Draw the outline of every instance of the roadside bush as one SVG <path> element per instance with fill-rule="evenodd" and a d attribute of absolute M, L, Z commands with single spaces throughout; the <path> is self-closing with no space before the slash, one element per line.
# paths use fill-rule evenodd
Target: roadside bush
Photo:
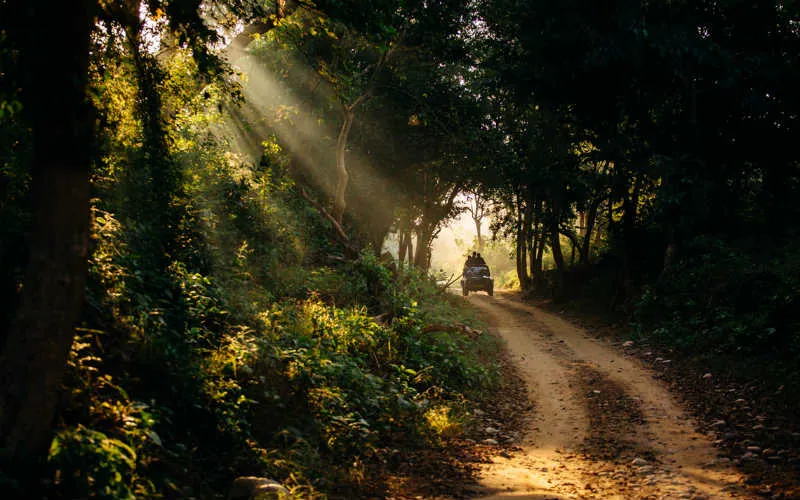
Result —
<path fill-rule="evenodd" d="M 687 349 L 694 349 L 702 352 L 733 353 L 743 355 L 775 355 L 781 358 L 800 356 L 800 316 L 796 305 L 800 282 L 800 261 L 793 251 L 765 261 L 763 256 L 755 257 L 715 239 L 703 238 L 692 242 L 683 252 L 686 257 L 666 271 L 658 282 L 644 291 L 635 309 L 634 322 L 639 334 L 652 337 L 661 342 Z"/>
<path fill-rule="evenodd" d="M 220 374 L 212 383 L 230 408 L 234 400 L 241 401 L 239 417 L 248 424 L 236 430 L 249 432 L 253 452 L 261 449 L 265 459 L 262 466 L 275 476 L 301 487 L 303 478 L 316 488 L 325 489 L 335 483 L 342 485 L 357 483 L 367 476 L 369 467 L 381 464 L 387 448 L 421 445 L 442 434 L 441 418 L 431 420 L 430 411 L 435 408 L 439 415 L 447 415 L 447 408 L 462 405 L 466 392 L 488 389 L 497 381 L 496 373 L 485 361 L 497 346 L 489 341 L 476 344 L 457 333 L 423 332 L 422 314 L 410 298 L 390 324 L 376 323 L 365 306 L 339 307 L 322 302 L 319 296 L 313 295 L 306 300 L 281 302 L 259 315 L 262 331 L 243 330 L 213 356 L 207 372 Z M 446 431 L 451 433 L 460 427 L 453 426 Z M 228 379 L 233 374 L 236 386 Z"/>

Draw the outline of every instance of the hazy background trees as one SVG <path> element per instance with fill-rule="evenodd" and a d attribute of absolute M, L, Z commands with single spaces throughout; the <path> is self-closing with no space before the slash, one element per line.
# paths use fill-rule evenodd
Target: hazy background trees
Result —
<path fill-rule="evenodd" d="M 5 460 L 24 472 L 48 453 L 51 466 L 92 458 L 127 471 L 118 486 L 142 495 L 169 490 L 170 473 L 156 471 L 159 459 L 175 465 L 209 435 L 216 439 L 231 470 L 244 471 L 235 456 L 267 456 L 276 442 L 249 427 L 256 412 L 245 403 L 260 386 L 238 371 L 253 352 L 278 352 L 260 358 L 276 381 L 257 397 L 275 412 L 291 395 L 293 411 L 313 403 L 323 391 L 290 393 L 283 363 L 312 363 L 291 348 L 304 326 L 276 319 L 285 316 L 358 322 L 368 313 L 341 316 L 341 303 L 385 317 L 414 313 L 407 285 L 430 269 L 434 242 L 449 221 L 471 209 L 477 251 L 512 258 L 517 282 L 525 294 L 544 293 L 558 300 L 575 299 L 632 316 L 640 334 L 704 352 L 793 360 L 798 357 L 798 163 L 799 6 L 783 2 L 553 2 L 508 0 L 373 2 L 85 2 L 67 6 L 0 2 L 0 287 L 3 352 L 0 376 L 0 442 Z M 324 441 L 333 423 L 321 409 L 286 449 Z M 374 426 L 388 417 L 355 396 L 372 382 L 359 370 L 348 400 Z M 360 423 L 352 417 L 348 445 L 324 449 L 351 464 Z M 411 391 L 408 373 L 360 363 Z M 180 448 L 165 448 L 153 422 L 196 422 L 196 427 L 160 424 Z M 435 338 L 426 353 L 409 348 L 421 368 L 448 338 Z M 388 328 L 383 332 L 409 342 L 421 329 Z M 445 377 L 485 376 L 469 362 Z M 396 247 L 394 266 L 377 261 L 390 240 Z M 482 234 L 480 220 L 491 219 L 491 234 Z M 458 252 L 474 249 L 471 239 Z"/>

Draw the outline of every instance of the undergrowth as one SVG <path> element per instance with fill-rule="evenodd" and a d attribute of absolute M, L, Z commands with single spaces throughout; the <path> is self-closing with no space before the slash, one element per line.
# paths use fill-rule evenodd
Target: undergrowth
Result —
<path fill-rule="evenodd" d="M 354 261 L 323 264 L 329 243 L 307 227 L 326 229 L 316 213 L 304 208 L 289 179 L 276 177 L 276 168 L 268 156 L 256 170 L 230 169 L 210 160 L 177 200 L 184 226 L 182 253 L 159 275 L 131 250 L 130 234 L 109 205 L 96 204 L 88 301 L 71 358 L 58 430 L 49 454 L 48 498 L 222 497 L 236 475 L 267 476 L 283 483 L 300 497 L 357 496 L 366 489 L 376 492 L 375 479 L 400 449 L 433 445 L 459 432 L 469 401 L 495 386 L 498 375 L 490 360 L 498 347 L 488 337 L 472 340 L 452 325 L 476 322 L 458 299 L 442 293 L 431 278 L 415 270 L 389 268 L 368 249 Z"/>
<path fill-rule="evenodd" d="M 148 129 L 135 105 L 136 81 L 130 61 L 121 56 L 92 67 L 93 104 L 105 129 L 97 139 L 98 160 L 92 167 L 92 228 L 86 299 L 70 355 L 41 494 L 45 498 L 224 498 L 236 476 L 266 476 L 287 486 L 299 497 L 380 495 L 379 478 L 402 448 L 437 445 L 460 430 L 472 399 L 493 387 L 498 376 L 492 361 L 497 347 L 488 337 L 470 340 L 458 324 L 476 322 L 458 299 L 440 291 L 431 277 L 412 269 L 397 269 L 366 248 L 357 258 L 345 260 L 331 236 L 331 225 L 299 194 L 289 170 L 290 159 L 274 137 L 264 137 L 262 158 L 254 163 L 236 154 L 225 130 L 229 90 L 222 81 L 201 85 L 191 55 L 178 51 L 163 68 L 164 84 L 183 88 L 163 103 L 175 112 L 158 127 Z M 3 162 L 3 181 L 22 194 L 0 204 L 0 222 L 0 242 L 25 242 L 27 177 L 17 172 L 17 164 Z M 8 267 L 0 292 L 12 303 L 26 253 L 1 244 L 0 256 Z M 0 472 L 0 487 L 14 490 L 15 479 Z M 7 325 L 13 305 L 0 318 Z"/>

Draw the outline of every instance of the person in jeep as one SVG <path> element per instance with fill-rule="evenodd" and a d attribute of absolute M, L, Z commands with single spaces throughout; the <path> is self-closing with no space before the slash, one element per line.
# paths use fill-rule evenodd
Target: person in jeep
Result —
<path fill-rule="evenodd" d="M 480 290 L 485 291 L 490 295 L 493 295 L 493 283 L 488 266 L 482 256 L 476 252 L 472 252 L 468 257 L 465 263 L 461 283 L 463 296 L 467 296 L 470 291 L 476 291 Z"/>

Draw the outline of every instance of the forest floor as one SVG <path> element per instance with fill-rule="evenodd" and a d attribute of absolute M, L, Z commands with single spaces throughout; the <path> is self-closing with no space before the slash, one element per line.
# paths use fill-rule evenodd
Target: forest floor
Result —
<path fill-rule="evenodd" d="M 476 425 L 465 438 L 454 440 L 442 449 L 411 456 L 389 493 L 392 498 L 577 499 L 704 499 L 799 498 L 797 420 L 789 422 L 761 407 L 746 387 L 732 386 L 678 360 L 623 340 L 621 327 L 593 324 L 585 318 L 565 319 L 546 303 L 535 305 L 521 302 L 518 294 L 507 292 L 490 297 L 474 293 L 468 299 L 481 313 L 491 333 L 504 340 L 507 350 L 501 360 L 506 384 L 476 411 Z"/>

